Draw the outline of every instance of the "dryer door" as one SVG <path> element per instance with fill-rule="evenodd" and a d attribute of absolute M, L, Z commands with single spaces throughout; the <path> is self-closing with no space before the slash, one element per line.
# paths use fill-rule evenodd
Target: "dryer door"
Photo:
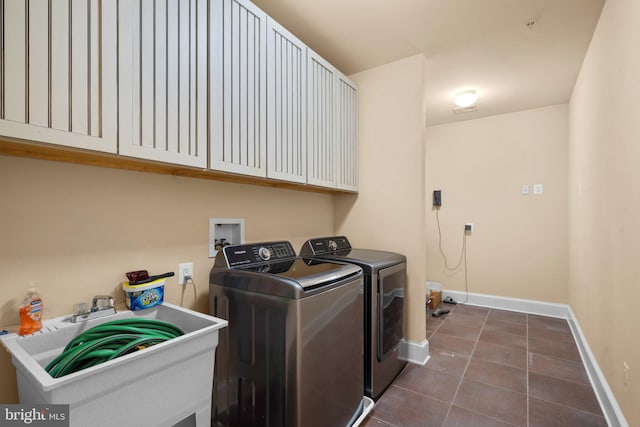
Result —
<path fill-rule="evenodd" d="M 376 349 L 378 361 L 383 361 L 399 344 L 403 336 L 404 293 L 406 280 L 406 263 L 401 263 L 378 271 L 377 301 L 377 342 Z"/>

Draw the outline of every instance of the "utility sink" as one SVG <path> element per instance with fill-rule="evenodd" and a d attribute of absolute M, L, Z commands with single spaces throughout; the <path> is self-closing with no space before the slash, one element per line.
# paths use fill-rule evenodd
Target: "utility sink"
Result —
<path fill-rule="evenodd" d="M 70 426 L 156 425 L 167 426 L 191 424 L 210 426 L 211 396 L 215 351 L 218 341 L 218 330 L 227 326 L 228 321 L 166 303 L 152 308 L 138 311 L 123 311 L 113 315 L 73 324 L 70 316 L 45 321 L 41 332 L 22 337 L 12 334 L 2 338 L 2 344 L 11 353 L 17 376 L 20 404 L 70 404 Z M 185 335 L 80 371 L 58 378 L 51 377 L 44 369 L 50 361 L 60 354 L 71 339 L 90 328 L 108 321 L 131 317 L 141 317 L 165 321 L 181 328 Z"/>

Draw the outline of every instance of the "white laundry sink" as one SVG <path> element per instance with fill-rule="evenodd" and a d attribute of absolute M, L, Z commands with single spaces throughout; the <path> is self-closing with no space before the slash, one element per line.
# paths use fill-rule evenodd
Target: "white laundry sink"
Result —
<path fill-rule="evenodd" d="M 227 321 L 166 303 L 152 308 L 138 311 L 127 311 L 85 322 L 73 323 L 66 317 L 45 321 L 41 332 L 23 337 L 12 334 L 1 338 L 3 345 L 11 353 L 17 376 L 20 404 L 70 404 L 70 426 L 161 425 L 171 426 L 188 418 L 203 426 L 210 426 L 211 396 L 215 351 L 218 341 L 218 330 L 228 325 Z M 68 342 L 74 337 L 92 327 L 105 322 L 130 317 L 142 317 L 164 321 L 180 327 L 185 335 L 80 371 L 58 378 L 51 377 L 44 369 L 48 363 L 61 353 Z"/>

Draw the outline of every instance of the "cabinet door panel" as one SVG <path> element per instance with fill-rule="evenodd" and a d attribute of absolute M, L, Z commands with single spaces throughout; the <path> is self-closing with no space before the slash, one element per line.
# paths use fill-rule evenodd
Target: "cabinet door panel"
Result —
<path fill-rule="evenodd" d="M 26 122 L 27 88 L 28 75 L 27 77 L 26 41 L 28 34 L 28 29 L 26 24 L 27 8 L 23 2 L 3 2 L 2 7 L 3 38 L 2 42 L 3 50 L 2 54 L 3 64 L 2 88 L 3 92 L 2 119 L 20 123 Z"/>
<path fill-rule="evenodd" d="M 33 31 L 29 31 L 28 60 L 28 66 L 27 73 L 29 81 L 28 94 L 28 122 L 33 125 L 46 127 L 48 124 L 48 119 L 49 107 L 48 102 L 40 102 L 38 101 L 48 99 L 49 82 L 48 78 L 49 74 L 48 65 L 48 34 L 44 31 Z M 47 0 L 29 1 L 28 27 L 34 29 L 48 27 L 48 7 Z"/>
<path fill-rule="evenodd" d="M 69 54 L 69 35 L 70 31 L 69 22 L 69 3 L 65 1 L 55 1 L 51 3 L 51 69 L 50 81 L 56 83 L 51 85 L 51 100 L 52 108 L 50 109 L 51 123 L 52 128 L 64 131 L 70 130 L 70 118 L 69 114 L 70 110 L 69 97 L 70 91 Z"/>
<path fill-rule="evenodd" d="M 305 125 L 306 121 L 306 49 L 305 45 L 273 20 L 269 19 L 267 32 L 268 76 L 267 94 L 268 104 L 267 116 L 268 120 L 267 147 L 268 155 L 267 160 L 267 177 L 302 183 L 306 183 L 306 148 L 307 138 Z"/>
<path fill-rule="evenodd" d="M 0 136 L 36 141 L 110 152 L 115 152 L 117 144 L 116 119 L 116 2 L 101 2 L 97 0 L 69 1 L 28 0 L 24 1 L 5 1 L 0 1 L 0 35 L 3 48 L 0 54 Z"/>
<path fill-rule="evenodd" d="M 89 0 L 89 18 L 88 29 L 89 39 L 88 46 L 89 74 L 88 85 L 89 99 L 88 103 L 90 107 L 88 114 L 89 134 L 93 136 L 99 136 L 101 132 L 100 111 L 99 101 L 100 99 L 100 85 L 98 76 L 100 72 L 100 58 L 99 54 L 100 44 L 100 23 L 99 16 L 92 11 L 99 10 L 100 6 L 101 0 Z"/>
<path fill-rule="evenodd" d="M 338 74 L 337 84 L 336 107 L 336 123 L 337 135 L 336 139 L 337 145 L 337 187 L 341 189 L 354 191 L 358 191 L 358 94 L 356 86 L 343 75 Z"/>
<path fill-rule="evenodd" d="M 90 95 L 88 81 L 89 83 L 89 72 L 92 68 L 89 62 L 89 31 L 88 27 L 90 20 L 86 18 L 90 11 L 89 7 L 90 1 L 71 1 L 70 6 L 71 26 L 70 30 L 71 34 L 70 76 L 71 88 L 71 132 L 90 135 L 89 109 Z"/>
<path fill-rule="evenodd" d="M 120 75 L 119 96 L 119 124 L 120 128 L 119 153 L 140 158 L 193 166 L 206 167 L 207 151 L 206 112 L 206 82 L 207 0 L 121 0 L 119 11 L 119 71 Z"/>
<path fill-rule="evenodd" d="M 336 171 L 335 158 L 336 154 L 335 143 L 336 132 L 335 127 L 335 86 L 336 70 L 322 58 L 308 49 L 308 109 L 307 113 L 308 143 L 308 183 L 316 185 L 334 188 L 336 187 Z"/>
<path fill-rule="evenodd" d="M 211 91 L 211 115 L 210 168 L 218 170 L 256 176 L 266 176 L 266 26 L 266 14 L 250 2 L 243 0 L 216 0 L 211 3 L 210 83 Z"/>

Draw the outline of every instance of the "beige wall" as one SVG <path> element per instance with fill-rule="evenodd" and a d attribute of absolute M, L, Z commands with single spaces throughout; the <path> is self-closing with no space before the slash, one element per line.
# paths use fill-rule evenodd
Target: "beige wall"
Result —
<path fill-rule="evenodd" d="M 608 382 L 630 425 L 640 425 L 640 342 L 638 338 L 640 315 L 637 304 L 640 299 L 638 249 L 640 240 L 640 121 L 637 101 L 640 96 L 640 55 L 638 51 L 640 4 L 637 0 L 607 0 L 572 96 L 570 104 L 569 226 L 570 257 L 570 304 Z M 625 360 L 630 368 L 629 387 L 624 386 L 623 364 Z"/>
<path fill-rule="evenodd" d="M 442 235 L 442 246 L 450 267 L 456 266 L 461 252 L 465 222 L 474 223 L 474 232 L 467 237 L 468 292 L 564 303 L 568 302 L 567 196 L 567 155 L 568 151 L 567 108 L 566 104 L 430 127 L 426 130 L 426 185 L 429 205 L 426 217 L 427 279 L 441 283 L 445 289 L 465 291 L 464 268 L 451 272 L 446 269 L 443 258 L 439 251 L 436 212 L 431 206 L 432 190 L 442 189 L 442 205 L 439 212 Z M 534 183 L 543 183 L 543 195 L 533 195 Z M 530 195 L 521 195 L 522 184 L 530 184 Z"/>
<path fill-rule="evenodd" d="M 360 179 L 358 195 L 336 195 L 335 206 L 335 232 L 347 235 L 354 246 L 403 253 L 408 259 L 408 279 L 406 294 L 405 338 L 420 344 L 425 338 L 424 280 L 424 249 L 422 232 L 424 222 L 423 137 L 422 90 L 423 84 L 424 56 L 418 55 L 350 76 L 359 86 L 359 137 Z"/>
<path fill-rule="evenodd" d="M 87 302 L 96 294 L 112 294 L 118 303 L 125 300 L 119 284 L 128 270 L 146 269 L 152 274 L 177 270 L 179 262 L 194 262 L 194 277 L 199 299 L 194 303 L 192 288 L 186 288 L 184 305 L 204 312 L 208 311 L 208 274 L 214 262 L 208 258 L 208 217 L 245 217 L 247 241 L 290 239 L 297 252 L 307 237 L 333 234 L 333 196 L 329 195 L 102 168 L 12 157 L 0 156 L 0 273 L 0 325 L 19 323 L 18 307 L 32 281 L 43 296 L 46 318 L 69 314 L 75 302 Z M 5 351 L 0 349 L 0 403 L 17 402 L 14 370 Z M 167 280 L 165 301 L 180 303 L 181 289 L 175 277 Z"/>
<path fill-rule="evenodd" d="M 33 281 L 44 297 L 47 318 L 69 313 L 74 302 L 87 301 L 95 294 L 110 293 L 124 301 L 118 285 L 125 271 L 144 268 L 152 272 L 176 271 L 178 262 L 193 261 L 199 297 L 195 302 L 190 292 L 185 292 L 185 306 L 207 311 L 208 274 L 213 262 L 207 255 L 208 217 L 245 217 L 247 241 L 289 239 L 297 249 L 307 237 L 343 233 L 357 246 L 398 251 L 408 256 L 406 338 L 419 343 L 425 338 L 424 280 L 440 281 L 447 289 L 464 290 L 462 272 L 446 273 L 438 250 L 434 211 L 430 208 L 432 189 L 443 189 L 443 205 L 440 211 L 444 249 L 452 262 L 459 253 L 464 222 L 474 222 L 476 229 L 468 239 L 469 291 L 570 304 L 608 381 L 631 426 L 640 423 L 639 390 L 640 348 L 636 328 L 640 323 L 637 248 L 640 237 L 640 123 L 636 101 L 640 94 L 640 56 L 637 51 L 640 29 L 633 19 L 640 16 L 640 2 L 633 0 L 607 0 L 568 108 L 560 105 L 424 129 L 422 88 L 428 66 L 420 54 L 351 76 L 360 88 L 360 194 L 335 196 L 0 156 L 0 324 L 18 323 L 17 307 Z M 0 350 L 0 403 L 17 402 L 14 371 L 6 352 Z M 544 195 L 520 196 L 521 184 L 544 183 Z M 175 279 L 168 279 L 166 299 L 178 304 L 181 295 Z M 623 361 L 630 366 L 630 387 L 624 387 Z"/>

